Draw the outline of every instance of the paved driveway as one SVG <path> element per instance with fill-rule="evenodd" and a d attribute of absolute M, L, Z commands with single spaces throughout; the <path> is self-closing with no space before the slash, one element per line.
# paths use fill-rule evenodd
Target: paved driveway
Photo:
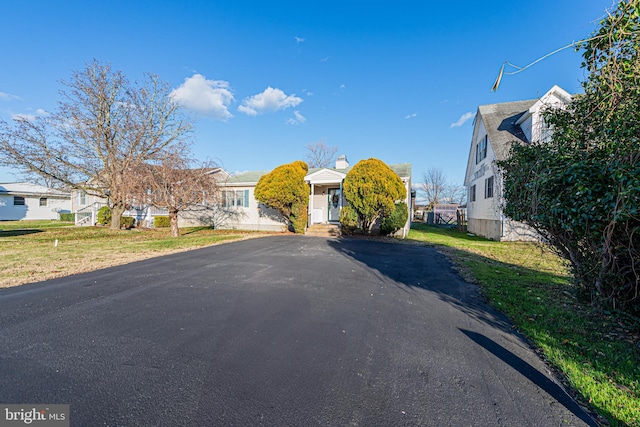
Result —
<path fill-rule="evenodd" d="M 506 320 L 483 304 L 476 287 L 461 281 L 444 258 L 431 248 L 352 239 L 333 240 L 298 236 L 278 236 L 231 243 L 46 282 L 0 290 L 0 403 L 70 403 L 72 425 L 227 426 L 540 426 L 583 425 L 590 420 L 548 375 L 545 367 L 513 331 Z"/>

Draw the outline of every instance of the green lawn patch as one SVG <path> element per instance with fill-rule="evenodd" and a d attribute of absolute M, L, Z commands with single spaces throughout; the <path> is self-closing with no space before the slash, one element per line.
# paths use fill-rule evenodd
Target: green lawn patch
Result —
<path fill-rule="evenodd" d="M 579 298 L 564 261 L 541 244 L 517 242 L 500 242 L 490 241 L 451 229 L 443 229 L 416 223 L 409 234 L 409 239 L 436 246 L 449 255 L 465 277 L 479 284 L 489 303 L 507 315 L 519 331 L 528 338 L 572 390 L 576 391 L 578 400 L 602 416 L 602 422 L 617 426 L 640 426 L 640 319 L 616 312 L 600 312 Z"/>

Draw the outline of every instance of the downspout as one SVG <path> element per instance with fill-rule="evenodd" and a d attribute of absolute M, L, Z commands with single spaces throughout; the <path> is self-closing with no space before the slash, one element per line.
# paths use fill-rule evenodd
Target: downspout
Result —
<path fill-rule="evenodd" d="M 314 204 L 313 203 L 314 198 L 315 186 L 312 182 L 310 187 L 311 189 L 309 208 L 308 217 L 308 227 L 312 225 L 313 215 Z"/>

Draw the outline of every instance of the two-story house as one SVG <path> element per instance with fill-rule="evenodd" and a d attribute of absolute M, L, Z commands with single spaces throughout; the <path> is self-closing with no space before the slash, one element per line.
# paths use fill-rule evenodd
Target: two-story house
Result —
<path fill-rule="evenodd" d="M 550 130 L 545 125 L 542 114 L 544 108 L 561 108 L 571 102 L 571 95 L 560 87 L 555 86 L 539 99 L 501 103 L 479 106 L 476 114 L 465 177 L 465 186 L 467 190 L 467 216 L 469 232 L 494 240 L 538 240 L 537 234 L 525 225 L 505 217 L 502 207 L 503 200 L 501 180 L 495 162 L 507 159 L 511 145 L 516 142 L 525 144 L 535 141 L 544 141 L 549 135 Z"/>

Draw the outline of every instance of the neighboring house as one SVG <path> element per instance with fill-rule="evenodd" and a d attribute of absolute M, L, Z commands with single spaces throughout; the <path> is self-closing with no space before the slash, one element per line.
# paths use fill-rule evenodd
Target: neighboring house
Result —
<path fill-rule="evenodd" d="M 249 230 L 285 231 L 287 226 L 282 217 L 275 211 L 257 202 L 254 196 L 255 187 L 260 177 L 269 171 L 251 172 L 229 177 L 227 181 L 221 183 L 223 205 L 225 209 L 219 213 L 219 220 L 217 224 L 218 228 L 233 228 Z M 345 155 L 340 155 L 337 160 L 334 168 L 310 168 L 304 180 L 310 185 L 310 196 L 308 210 L 308 225 L 321 224 L 339 223 L 339 214 L 342 207 L 348 205 L 343 195 L 342 186 L 344 179 L 351 169 Z M 411 178 L 411 165 L 407 164 L 387 165 L 397 173 L 404 183 L 407 195 L 404 201 L 411 210 L 412 203 Z M 398 234 L 405 237 L 409 230 L 412 214 L 403 229 Z"/>
<path fill-rule="evenodd" d="M 81 226 L 88 226 L 97 224 L 97 214 L 99 209 L 108 204 L 107 199 L 99 196 L 91 195 L 86 191 L 74 189 L 71 196 L 72 204 L 71 208 L 75 216 L 75 224 Z M 217 209 L 216 203 L 195 206 L 188 210 L 179 212 L 179 226 L 215 225 L 215 220 Z M 123 216 L 128 217 L 133 217 L 137 225 L 142 225 L 148 227 L 152 227 L 156 216 L 168 216 L 168 211 L 164 208 L 160 208 L 143 203 L 137 203 L 134 201 L 126 206 Z M 206 174 L 213 174 L 218 181 L 225 181 L 230 175 L 220 167 L 208 169 Z"/>
<path fill-rule="evenodd" d="M 54 220 L 59 219 L 59 213 L 71 213 L 71 194 L 65 191 L 52 189 L 40 185 L 23 182 L 18 183 L 0 183 L 0 220 Z"/>
<path fill-rule="evenodd" d="M 568 104 L 572 96 L 560 87 L 555 86 L 538 100 L 519 101 L 479 106 L 475 119 L 465 178 L 465 186 L 467 190 L 467 210 L 468 232 L 495 240 L 538 240 L 538 235 L 528 227 L 505 217 L 502 210 L 502 185 L 495 165 L 496 161 L 506 160 L 512 143 L 529 143 L 533 141 L 543 141 L 549 137 L 550 131 L 545 125 L 541 114 L 543 109 L 548 107 L 559 108 Z"/>
<path fill-rule="evenodd" d="M 99 208 L 106 205 L 106 200 L 100 197 L 89 194 L 84 191 L 75 189 L 72 191 L 71 204 L 71 210 L 75 215 L 75 225 L 94 225 L 97 221 L 97 212 Z"/>

